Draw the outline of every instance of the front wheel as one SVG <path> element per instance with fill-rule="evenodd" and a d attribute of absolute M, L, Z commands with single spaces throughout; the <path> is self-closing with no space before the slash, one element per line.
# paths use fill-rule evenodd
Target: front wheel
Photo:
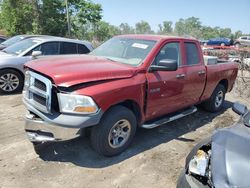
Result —
<path fill-rule="evenodd" d="M 23 87 L 24 81 L 22 75 L 18 72 L 14 70 L 10 69 L 3 69 L 5 70 L 0 70 L 0 94 L 13 94 L 21 91 Z"/>
<path fill-rule="evenodd" d="M 215 89 L 212 95 L 208 100 L 203 103 L 203 108 L 204 106 L 205 110 L 212 112 L 217 112 L 221 110 L 223 106 L 225 97 L 226 90 L 224 86 L 221 84 L 219 84 Z"/>
<path fill-rule="evenodd" d="M 97 152 L 105 156 L 112 156 L 117 155 L 124 151 L 129 146 L 132 141 L 135 134 L 137 125 L 136 120 L 136 118 L 132 111 L 131 112 L 128 108 L 121 106 L 116 106 L 109 110 L 104 116 L 100 124 L 92 128 L 91 133 L 91 138 L 90 136 L 92 146 Z"/>

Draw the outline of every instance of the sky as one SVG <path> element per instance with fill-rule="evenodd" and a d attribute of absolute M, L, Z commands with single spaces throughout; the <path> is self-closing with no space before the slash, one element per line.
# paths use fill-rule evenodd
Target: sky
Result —
<path fill-rule="evenodd" d="M 118 26 L 122 23 L 127 23 L 133 27 L 136 23 L 142 20 L 147 21 L 151 26 L 153 30 L 157 31 L 159 24 L 166 20 L 171 21 L 174 23 L 181 18 L 186 18 L 194 16 L 199 18 L 203 25 L 214 27 L 217 26 L 224 28 L 231 28 L 233 32 L 240 30 L 244 33 L 250 33 L 250 0 L 181 0 L 92 0 L 92 2 L 101 4 L 103 9 L 103 20 L 110 23 L 110 24 Z"/>

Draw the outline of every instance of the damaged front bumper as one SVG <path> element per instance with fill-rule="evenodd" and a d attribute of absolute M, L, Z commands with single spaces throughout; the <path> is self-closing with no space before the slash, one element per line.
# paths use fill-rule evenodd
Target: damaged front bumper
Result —
<path fill-rule="evenodd" d="M 34 114 L 28 113 L 27 113 L 25 119 L 26 117 L 25 125 L 25 129 L 28 139 L 32 142 L 47 142 L 58 141 L 67 140 L 75 138 L 80 135 L 80 129 L 78 128 L 67 128 L 55 125 L 48 123 L 41 119 L 37 118 Z"/>
<path fill-rule="evenodd" d="M 28 139 L 32 142 L 48 142 L 68 140 L 78 137 L 81 133 L 82 129 L 99 124 L 101 118 L 103 113 L 101 110 L 97 113 L 93 115 L 83 116 L 84 115 L 64 114 L 60 113 L 48 114 L 42 112 L 38 110 L 28 103 L 29 102 L 23 101 L 27 109 L 27 113 L 25 117 L 25 130 L 27 134 Z"/>

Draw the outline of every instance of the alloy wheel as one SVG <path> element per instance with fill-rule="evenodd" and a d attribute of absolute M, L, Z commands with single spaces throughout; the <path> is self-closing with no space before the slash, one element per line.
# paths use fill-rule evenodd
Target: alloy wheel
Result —
<path fill-rule="evenodd" d="M 131 132 L 131 125 L 129 121 L 125 119 L 122 119 L 115 123 L 115 124 L 111 129 L 109 133 L 109 135 L 108 139 L 110 147 L 114 148 L 118 148 L 123 146 L 128 140 L 130 136 Z"/>
<path fill-rule="evenodd" d="M 0 78 L 0 87 L 3 91 L 8 92 L 14 91 L 14 90 L 18 88 L 19 84 L 19 80 L 17 76 L 16 75 L 11 73 L 6 73 L 8 74 L 3 74 Z"/>

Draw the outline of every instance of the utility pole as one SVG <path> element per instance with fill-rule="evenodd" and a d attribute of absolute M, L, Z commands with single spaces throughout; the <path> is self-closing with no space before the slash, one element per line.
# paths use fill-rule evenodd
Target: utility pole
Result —
<path fill-rule="evenodd" d="M 70 29 L 71 31 L 70 20 L 69 13 L 68 4 L 68 0 L 65 0 L 66 6 L 67 20 L 68 30 L 68 34 L 70 38 L 71 36 L 71 32 Z"/>

